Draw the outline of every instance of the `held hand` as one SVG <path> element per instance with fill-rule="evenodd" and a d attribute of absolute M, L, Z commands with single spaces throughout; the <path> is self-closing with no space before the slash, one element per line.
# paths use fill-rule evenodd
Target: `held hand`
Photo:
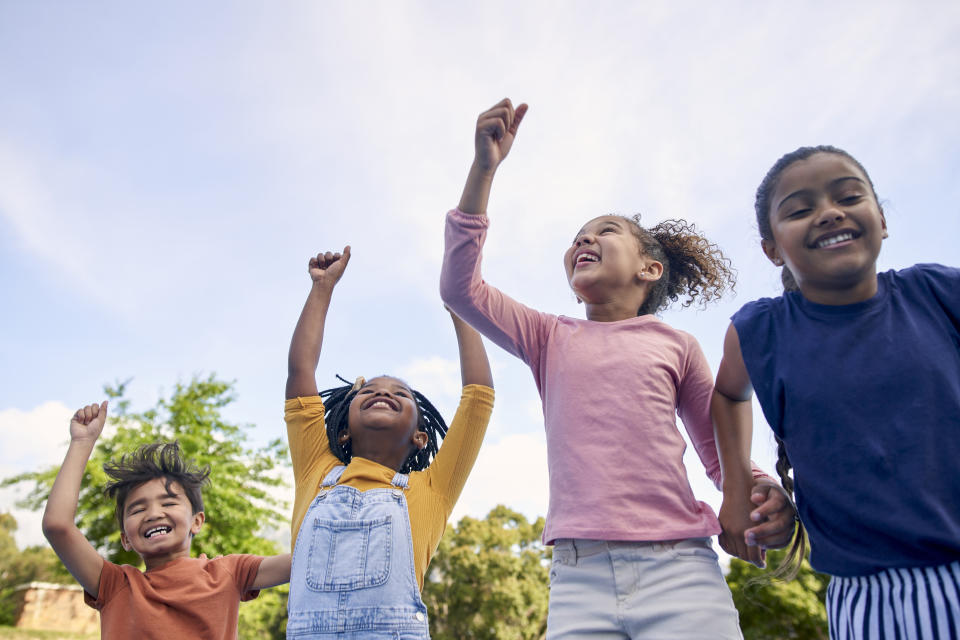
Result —
<path fill-rule="evenodd" d="M 478 118 L 475 135 L 475 163 L 483 172 L 493 173 L 507 155 L 512 145 L 521 122 L 529 107 L 524 103 L 514 108 L 510 100 L 506 98 L 493 107 L 481 114 Z"/>
<path fill-rule="evenodd" d="M 315 257 L 310 258 L 308 267 L 310 276 L 314 283 L 327 285 L 331 290 L 340 279 L 350 259 L 350 247 L 348 244 L 341 252 L 332 252 L 320 253 Z"/>
<path fill-rule="evenodd" d="M 745 531 L 745 542 L 749 545 L 756 545 L 763 549 L 785 547 L 792 541 L 796 520 L 796 509 L 786 492 L 780 485 L 761 479 L 756 482 L 752 490 L 750 501 L 757 506 L 750 514 L 750 518 L 754 525 Z"/>
<path fill-rule="evenodd" d="M 100 435 L 104 426 L 107 415 L 107 410 L 108 402 L 104 401 L 100 405 L 94 404 L 88 405 L 78 410 L 71 419 L 70 428 L 71 441 L 81 441 L 85 440 L 96 441 Z"/>
<path fill-rule="evenodd" d="M 739 495 L 733 496 L 725 493 L 721 508 L 718 516 L 722 529 L 718 541 L 722 549 L 729 554 L 751 563 L 760 568 L 765 567 L 765 551 L 759 546 L 746 544 L 745 531 L 756 523 L 749 517 L 752 506 L 747 495 Z"/>

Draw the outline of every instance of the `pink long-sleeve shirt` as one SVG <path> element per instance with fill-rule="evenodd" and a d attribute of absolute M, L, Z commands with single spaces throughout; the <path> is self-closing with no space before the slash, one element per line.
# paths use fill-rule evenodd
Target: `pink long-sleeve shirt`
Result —
<path fill-rule="evenodd" d="M 445 304 L 484 335 L 531 367 L 543 404 L 549 472 L 549 506 L 543 538 L 547 544 L 562 538 L 644 541 L 668 540 L 712 536 L 721 530 L 712 508 L 694 497 L 682 459 L 686 446 L 675 421 L 678 414 L 710 478 L 719 489 L 721 474 L 710 413 L 713 378 L 697 339 L 649 314 L 614 322 L 599 322 L 538 312 L 516 301 L 484 282 L 481 276 L 481 254 L 489 218 L 453 210 L 447 216 L 441 295 Z"/>

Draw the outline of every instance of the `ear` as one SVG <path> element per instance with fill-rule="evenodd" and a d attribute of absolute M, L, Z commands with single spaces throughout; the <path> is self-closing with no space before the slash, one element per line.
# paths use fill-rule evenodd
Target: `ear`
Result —
<path fill-rule="evenodd" d="M 777 266 L 784 266 L 784 261 L 780 255 L 775 243 L 766 240 L 762 240 L 761 245 L 764 252 L 770 261 Z"/>
<path fill-rule="evenodd" d="M 124 550 L 128 551 L 132 550 L 132 546 L 130 544 L 129 540 L 126 535 L 123 531 L 121 531 L 120 540 L 121 540 L 121 544 Z"/>
<path fill-rule="evenodd" d="M 346 445 L 350 440 L 350 435 L 348 430 L 344 430 L 337 438 L 338 443 L 342 446 Z"/>
<path fill-rule="evenodd" d="M 653 260 L 648 263 L 638 274 L 638 276 L 641 280 L 657 282 L 662 276 L 663 272 L 663 266 L 661 262 Z"/>
<path fill-rule="evenodd" d="M 195 514 L 194 514 L 190 529 L 191 534 L 194 535 L 198 534 L 202 526 L 205 521 L 205 513 L 201 511 Z"/>
<path fill-rule="evenodd" d="M 880 218 L 881 216 L 882 234 L 882 238 L 885 239 L 889 237 L 885 216 L 881 209 Z"/>
<path fill-rule="evenodd" d="M 415 447 L 419 450 L 421 450 L 425 448 L 429 442 L 429 438 L 426 432 L 421 430 L 416 430 L 411 439 Z"/>

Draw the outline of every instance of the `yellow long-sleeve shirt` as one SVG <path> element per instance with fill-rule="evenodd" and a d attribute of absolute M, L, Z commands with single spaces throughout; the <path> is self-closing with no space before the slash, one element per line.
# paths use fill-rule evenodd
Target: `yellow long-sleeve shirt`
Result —
<path fill-rule="evenodd" d="M 480 385 L 464 386 L 459 406 L 437 455 L 427 470 L 411 472 L 406 496 L 411 527 L 416 577 L 421 591 L 427 567 L 438 545 L 448 519 L 477 457 L 493 407 L 494 389 Z M 319 396 L 288 399 L 285 404 L 285 417 L 295 482 L 295 494 L 292 521 L 292 541 L 294 545 L 308 507 L 317 494 L 324 477 L 336 466 L 342 464 L 329 449 L 322 401 Z M 339 483 L 364 491 L 375 488 L 390 488 L 395 470 L 363 458 L 354 457 L 342 475 Z"/>

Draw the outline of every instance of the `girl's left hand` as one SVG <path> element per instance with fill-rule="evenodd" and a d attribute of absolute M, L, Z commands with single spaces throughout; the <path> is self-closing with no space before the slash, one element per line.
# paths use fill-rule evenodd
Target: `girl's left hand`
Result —
<path fill-rule="evenodd" d="M 797 515 L 796 508 L 784 489 L 779 485 L 767 480 L 758 480 L 753 487 L 750 500 L 758 507 L 750 513 L 751 520 L 759 524 L 744 531 L 745 540 L 748 545 L 756 545 L 763 549 L 772 548 L 781 548 L 787 546 L 793 538 Z"/>

